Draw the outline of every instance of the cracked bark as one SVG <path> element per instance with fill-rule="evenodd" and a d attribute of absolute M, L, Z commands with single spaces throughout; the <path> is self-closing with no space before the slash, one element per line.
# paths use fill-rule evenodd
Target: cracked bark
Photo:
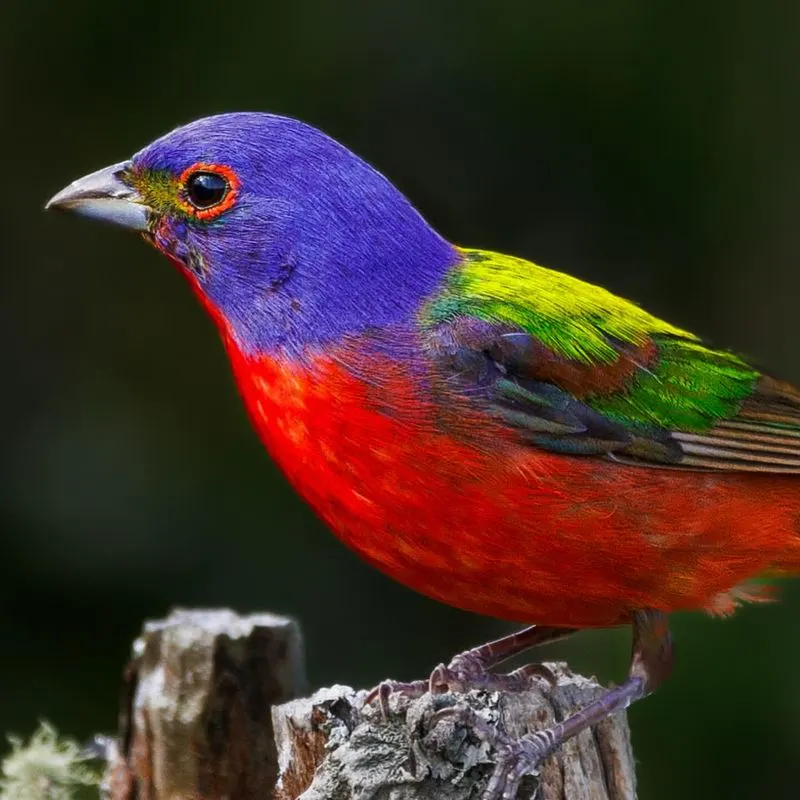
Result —
<path fill-rule="evenodd" d="M 337 685 L 296 700 L 303 689 L 302 645 L 298 628 L 291 620 L 271 615 L 237 616 L 230 611 L 178 612 L 161 622 L 148 623 L 134 647 L 134 658 L 128 670 L 119 737 L 110 747 L 104 792 L 109 800 L 354 800 L 463 800 L 480 798 L 492 769 L 494 750 L 452 717 L 430 726 L 434 711 L 452 704 L 467 704 L 514 736 L 553 724 L 597 698 L 604 689 L 596 681 L 572 674 L 564 663 L 548 664 L 558 679 L 556 686 L 534 678 L 528 691 L 516 693 L 471 692 L 463 695 L 427 695 L 415 700 L 393 695 L 387 720 L 375 706 L 363 707 L 366 691 Z M 618 714 L 569 742 L 543 765 L 539 778 L 524 781 L 518 797 L 527 799 L 537 787 L 540 800 L 636 800 L 634 761 L 625 713 Z"/>

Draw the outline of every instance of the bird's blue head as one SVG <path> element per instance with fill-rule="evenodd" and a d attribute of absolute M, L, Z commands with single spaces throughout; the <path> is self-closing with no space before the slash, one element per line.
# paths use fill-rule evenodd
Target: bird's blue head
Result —
<path fill-rule="evenodd" d="M 79 179 L 48 203 L 137 229 L 181 267 L 226 325 L 244 352 L 270 352 L 278 348 L 293 352 L 377 327 L 409 321 L 458 257 L 454 248 L 440 237 L 392 184 L 368 164 L 318 129 L 290 118 L 260 113 L 231 113 L 200 119 L 161 137 L 126 161 Z"/>

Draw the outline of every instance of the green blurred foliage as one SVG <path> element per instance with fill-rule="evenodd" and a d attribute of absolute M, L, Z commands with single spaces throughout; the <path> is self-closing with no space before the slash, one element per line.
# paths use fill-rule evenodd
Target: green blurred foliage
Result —
<path fill-rule="evenodd" d="M 298 116 L 323 128 L 377 165 L 410 195 L 439 230 L 456 242 L 516 253 L 602 283 L 678 323 L 746 353 L 795 381 L 800 380 L 797 319 L 800 185 L 800 5 L 778 0 L 681 3 L 651 0 L 563 0 L 428 2 L 422 0 L 217 2 L 7 0 L 0 9 L 0 142 L 2 146 L 2 415 L 0 514 L 3 578 L 0 584 L 0 729 L 28 733 L 41 715 L 77 737 L 114 728 L 121 668 L 141 621 L 176 604 L 276 610 L 297 616 L 306 628 L 311 682 L 367 685 L 385 676 L 417 678 L 451 654 L 506 627 L 429 602 L 370 570 L 336 542 L 294 496 L 249 429 L 215 333 L 174 269 L 132 235 L 79 220 L 41 213 L 44 200 L 78 175 L 124 157 L 175 125 L 223 109 L 264 109 Z M 675 678 L 631 713 L 643 798 L 796 798 L 800 729 L 799 587 L 786 584 L 781 605 L 747 609 L 724 624 L 695 614 L 675 619 L 678 659 Z M 590 632 L 545 652 L 610 680 L 623 675 L 629 646 L 626 631 Z"/>

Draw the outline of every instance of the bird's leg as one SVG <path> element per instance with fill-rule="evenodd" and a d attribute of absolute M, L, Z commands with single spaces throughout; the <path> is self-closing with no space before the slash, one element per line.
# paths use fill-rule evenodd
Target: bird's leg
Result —
<path fill-rule="evenodd" d="M 534 675 L 541 675 L 553 680 L 552 674 L 540 664 L 527 665 L 509 674 L 497 674 L 488 671 L 507 660 L 533 647 L 565 638 L 575 632 L 575 629 L 538 626 L 531 626 L 520 631 L 463 652 L 455 656 L 448 665 L 439 664 L 429 676 L 427 689 L 433 693 L 462 692 L 474 689 L 484 689 L 490 691 L 512 691 L 527 688 L 528 678 Z"/>
<path fill-rule="evenodd" d="M 514 800 L 524 775 L 535 774 L 541 763 L 566 741 L 654 691 L 670 674 L 672 666 L 672 644 L 666 616 L 661 612 L 650 610 L 635 612 L 633 619 L 633 643 L 631 663 L 627 680 L 572 716 L 548 729 L 514 739 L 499 731 L 470 708 L 445 709 L 434 715 L 433 723 L 444 717 L 456 715 L 462 717 L 479 737 L 493 745 L 497 750 L 496 767 L 487 787 L 483 800 Z"/>
<path fill-rule="evenodd" d="M 371 691 L 365 700 L 366 704 L 378 698 L 384 714 L 388 713 L 388 699 L 391 694 L 399 693 L 416 698 L 428 691 L 433 693 L 460 692 L 476 689 L 513 691 L 527 689 L 530 676 L 539 675 L 552 680 L 552 676 L 546 668 L 538 664 L 527 665 L 508 674 L 496 674 L 488 671 L 506 660 L 535 646 L 565 638 L 578 629 L 540 626 L 531 626 L 520 631 L 463 652 L 455 656 L 448 665 L 439 664 L 427 679 L 410 682 L 384 681 Z"/>

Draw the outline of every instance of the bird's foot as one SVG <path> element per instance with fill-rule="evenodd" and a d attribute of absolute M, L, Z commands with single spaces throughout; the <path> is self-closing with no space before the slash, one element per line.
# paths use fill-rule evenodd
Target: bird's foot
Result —
<path fill-rule="evenodd" d="M 486 691 L 524 691 L 530 687 L 530 680 L 535 677 L 542 678 L 555 685 L 556 679 L 551 670 L 543 664 L 529 664 L 509 673 L 493 673 L 488 671 L 467 652 L 456 656 L 449 665 L 440 664 L 433 671 L 427 680 L 404 682 L 385 680 L 369 692 L 363 704 L 368 705 L 377 699 L 384 718 L 389 716 L 389 700 L 392 695 L 398 694 L 411 699 L 419 698 L 427 692 L 432 694 L 461 693 L 475 689 Z"/>
<path fill-rule="evenodd" d="M 489 691 L 522 691 L 529 688 L 531 677 L 541 677 L 551 682 L 555 680 L 550 670 L 540 664 L 529 664 L 509 673 L 501 674 L 489 671 L 497 664 L 531 647 L 568 636 L 572 633 L 572 629 L 559 629 L 534 626 L 500 639 L 456 655 L 447 665 L 441 664 L 434 669 L 427 680 L 420 680 L 406 683 L 388 680 L 382 682 L 365 697 L 365 706 L 377 699 L 384 717 L 388 716 L 389 698 L 395 694 L 414 699 L 426 693 L 441 694 L 450 692 L 461 693 L 474 689 Z"/>
<path fill-rule="evenodd" d="M 460 706 L 439 710 L 431 719 L 432 726 L 447 717 L 457 717 L 480 738 L 496 750 L 495 767 L 482 800 L 514 800 L 524 776 L 537 774 L 539 766 L 565 742 L 654 691 L 670 673 L 672 664 L 672 644 L 665 613 L 651 609 L 643 609 L 633 613 L 633 649 L 628 678 L 617 687 L 607 690 L 591 703 L 549 728 L 531 733 L 517 739 L 511 737 L 484 719 L 471 708 Z"/>
<path fill-rule="evenodd" d="M 467 651 L 454 657 L 449 665 L 439 664 L 432 672 L 428 680 L 428 689 L 432 694 L 453 693 L 461 693 L 472 690 L 497 691 L 522 691 L 529 688 L 531 677 L 543 678 L 554 684 L 556 680 L 551 670 L 542 664 L 529 664 L 509 673 L 496 673 L 490 672 L 484 659 L 474 651 Z"/>
<path fill-rule="evenodd" d="M 364 706 L 369 705 L 377 699 L 382 716 L 386 720 L 389 716 L 389 700 L 392 695 L 399 695 L 412 699 L 420 698 L 428 689 L 428 681 L 420 680 L 409 682 L 401 682 L 387 679 L 381 682 L 368 693 L 364 700 Z"/>
<path fill-rule="evenodd" d="M 456 718 L 479 738 L 495 750 L 495 766 L 484 793 L 482 800 L 515 800 L 521 783 L 526 776 L 538 777 L 540 765 L 557 749 L 559 743 L 557 731 L 549 729 L 532 733 L 517 739 L 511 737 L 486 720 L 470 707 L 463 705 L 439 710 L 430 721 L 433 726 L 445 718 Z"/>
<path fill-rule="evenodd" d="M 463 693 L 472 690 L 495 691 L 524 691 L 529 688 L 531 679 L 535 677 L 542 678 L 555 685 L 556 679 L 551 670 L 545 665 L 534 663 L 526 665 L 509 673 L 491 673 L 471 650 L 456 656 L 449 665 L 439 664 L 432 672 L 428 679 L 409 682 L 401 682 L 390 680 L 383 681 L 368 694 L 364 702 L 365 706 L 377 699 L 384 718 L 389 716 L 389 700 L 392 695 L 398 694 L 411 699 L 419 698 L 427 692 L 432 694 Z"/>

